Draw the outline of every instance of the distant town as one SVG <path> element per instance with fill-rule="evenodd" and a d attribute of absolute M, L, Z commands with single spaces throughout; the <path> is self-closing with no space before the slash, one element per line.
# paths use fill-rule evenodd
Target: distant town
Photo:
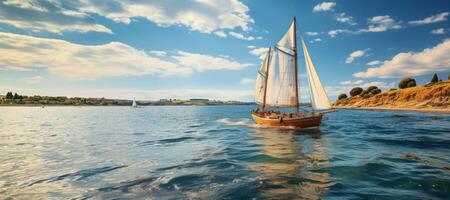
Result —
<path fill-rule="evenodd" d="M 30 96 L 20 95 L 16 93 L 9 92 L 5 95 L 0 95 L 0 106 L 129 106 L 132 104 L 132 100 L 117 99 L 95 98 L 72 97 L 60 96 L 42 96 L 36 95 Z M 176 99 L 162 99 L 153 101 L 149 100 L 141 101 L 137 101 L 138 106 L 155 106 L 178 105 L 187 105 L 185 106 L 194 105 L 248 105 L 255 104 L 252 102 L 230 101 L 213 100 L 200 98 L 193 98 L 188 100 Z"/>

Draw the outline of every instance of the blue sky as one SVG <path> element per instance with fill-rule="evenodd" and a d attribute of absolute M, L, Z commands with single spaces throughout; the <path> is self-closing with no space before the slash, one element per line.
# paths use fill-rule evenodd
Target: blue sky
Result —
<path fill-rule="evenodd" d="M 435 72 L 443 79 L 447 79 L 450 69 L 449 11 L 450 1 L 385 1 L 381 0 L 353 1 L 333 1 L 217 0 L 115 1 L 82 0 L 68 1 L 32 1 L 4 0 L 0 3 L 0 94 L 11 90 L 25 94 L 56 95 L 131 99 L 190 98 L 230 99 L 251 101 L 260 53 L 269 46 L 276 44 L 286 31 L 294 15 L 298 17 L 298 36 L 304 36 L 320 77 L 331 99 L 355 86 L 377 85 L 385 90 L 394 87 L 401 77 L 412 76 L 421 84 L 427 83 Z M 300 86 L 303 102 L 308 100 L 306 79 L 301 75 Z M 304 61 L 300 53 L 299 60 L 300 75 L 306 73 Z"/>

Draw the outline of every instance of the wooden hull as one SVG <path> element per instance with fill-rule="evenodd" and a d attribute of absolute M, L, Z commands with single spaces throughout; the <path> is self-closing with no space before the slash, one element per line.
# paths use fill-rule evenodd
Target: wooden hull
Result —
<path fill-rule="evenodd" d="M 303 128 L 320 126 L 322 118 L 322 114 L 314 116 L 304 117 L 299 118 L 281 119 L 283 120 L 277 119 L 271 119 L 259 116 L 253 113 L 252 112 L 252 117 L 253 119 L 257 124 L 269 126 L 287 126 L 298 127 Z"/>

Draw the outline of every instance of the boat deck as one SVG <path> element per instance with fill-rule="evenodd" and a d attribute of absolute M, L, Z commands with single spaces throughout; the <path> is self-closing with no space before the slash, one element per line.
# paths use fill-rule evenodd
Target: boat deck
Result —
<path fill-rule="evenodd" d="M 279 119 L 281 116 L 281 118 L 286 120 L 293 119 L 299 119 L 311 117 L 318 117 L 324 114 L 320 113 L 283 113 L 276 111 L 261 111 L 253 110 L 251 115 L 255 115 L 261 118 L 272 119 Z"/>

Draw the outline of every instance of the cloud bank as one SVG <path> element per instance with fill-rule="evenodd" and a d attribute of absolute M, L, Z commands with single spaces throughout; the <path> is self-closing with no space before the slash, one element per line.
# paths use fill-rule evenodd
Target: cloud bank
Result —
<path fill-rule="evenodd" d="M 239 70 L 251 65 L 250 63 L 241 63 L 230 58 L 217 57 L 213 56 L 179 51 L 174 55 L 172 55 L 172 59 L 165 57 L 166 54 L 161 51 L 153 51 L 152 54 L 160 54 L 155 56 L 144 51 L 138 50 L 128 45 L 118 42 L 112 42 L 100 45 L 80 45 L 57 39 L 50 39 L 0 32 L 0 68 L 10 70 L 29 71 L 37 69 L 46 69 L 52 74 L 65 77 L 72 79 L 95 79 L 107 76 L 126 76 L 147 75 L 152 74 L 165 76 L 172 75 L 187 75 L 196 71 L 202 72 L 208 70 Z"/>
<path fill-rule="evenodd" d="M 448 39 L 434 47 L 425 49 L 420 52 L 412 52 L 400 53 L 394 56 L 391 60 L 387 60 L 383 62 L 380 66 L 366 69 L 366 71 L 353 74 L 355 77 L 362 78 L 369 78 L 373 77 L 382 78 L 393 78 L 405 76 L 415 76 L 427 74 L 436 72 L 445 71 L 450 71 L 450 39 Z"/>
<path fill-rule="evenodd" d="M 77 0 L 69 1 L 59 0 L 23 1 L 7 0 L 0 3 L 0 23 L 10 25 L 17 28 L 35 31 L 47 31 L 57 33 L 68 31 L 83 32 L 83 33 L 93 31 L 99 32 L 112 33 L 112 31 L 106 27 L 97 23 L 91 16 L 96 15 L 102 16 L 115 22 L 128 24 L 136 20 L 145 19 L 155 23 L 160 26 L 185 26 L 192 30 L 204 33 L 212 33 L 219 30 L 228 29 L 230 30 L 238 28 L 246 32 L 250 30 L 250 25 L 255 22 L 248 13 L 249 9 L 246 5 L 237 0 L 185 0 L 181 1 L 175 0 L 153 1 L 115 0 L 102 1 L 94 0 Z M 217 32 L 219 36 L 223 37 L 223 33 Z"/>

